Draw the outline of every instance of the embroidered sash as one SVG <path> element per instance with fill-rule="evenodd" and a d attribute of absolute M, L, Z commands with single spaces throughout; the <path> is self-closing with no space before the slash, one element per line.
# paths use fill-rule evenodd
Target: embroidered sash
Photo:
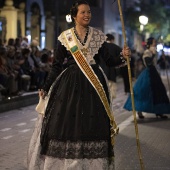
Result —
<path fill-rule="evenodd" d="M 114 147 L 114 136 L 119 133 L 119 129 L 117 126 L 116 121 L 115 123 L 114 117 L 111 112 L 110 106 L 106 95 L 102 85 L 90 65 L 87 61 L 85 57 L 82 52 L 78 48 L 74 34 L 71 29 L 69 29 L 63 32 L 63 33 L 65 37 L 67 43 L 69 47 L 69 49 L 79 67 L 84 74 L 90 82 L 95 89 L 99 96 L 103 104 L 108 116 L 110 120 L 111 130 L 111 142 Z"/>

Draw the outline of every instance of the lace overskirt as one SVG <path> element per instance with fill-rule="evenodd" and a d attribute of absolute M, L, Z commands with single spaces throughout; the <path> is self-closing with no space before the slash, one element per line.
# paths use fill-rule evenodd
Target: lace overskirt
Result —
<path fill-rule="evenodd" d="M 103 157 L 105 150 L 108 150 L 107 145 L 105 141 L 96 141 L 96 143 L 90 142 L 92 143 L 75 142 L 77 143 L 68 141 L 64 143 L 57 143 L 57 141 L 51 141 L 50 145 L 52 149 L 56 149 L 54 148 L 57 147 L 60 149 L 57 151 L 63 150 L 62 146 L 63 147 L 67 147 L 65 155 L 66 155 L 65 157 L 63 153 L 60 154 L 63 154 L 63 158 L 58 158 L 50 156 L 44 156 L 40 155 L 41 146 L 40 143 L 40 134 L 42 123 L 43 118 L 42 115 L 39 115 L 30 143 L 28 151 L 27 166 L 28 170 L 95 170 L 93 169 L 102 170 L 114 170 L 114 160 L 107 157 Z M 83 144 L 86 149 L 87 147 L 87 153 L 85 154 L 90 154 L 94 151 L 93 155 L 94 155 L 95 151 L 97 156 L 101 154 L 101 157 L 97 157 L 89 159 L 88 158 L 84 158 L 80 156 L 81 154 L 80 149 Z M 76 147 L 77 149 L 77 158 L 71 159 L 67 159 L 67 154 L 71 154 L 72 153 L 72 149 Z M 91 151 L 88 149 L 92 149 Z"/>

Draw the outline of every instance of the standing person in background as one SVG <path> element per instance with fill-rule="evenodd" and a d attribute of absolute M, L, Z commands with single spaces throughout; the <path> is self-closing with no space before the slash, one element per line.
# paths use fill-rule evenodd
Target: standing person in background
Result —
<path fill-rule="evenodd" d="M 122 77 L 124 86 L 124 91 L 126 96 L 129 92 L 130 94 L 130 87 L 129 83 L 128 70 L 127 65 L 123 67 L 120 67 L 120 73 Z"/>
<path fill-rule="evenodd" d="M 108 80 L 111 96 L 112 101 L 116 96 L 116 69 L 115 67 L 108 67 L 102 58 L 101 60 L 100 65 L 102 68 L 104 72 L 105 73 Z M 115 53 L 117 58 L 118 56 L 119 58 L 119 54 L 123 51 L 122 50 L 118 45 L 114 44 L 115 37 L 111 34 L 106 34 L 107 40 L 106 38 L 107 43 L 107 47 L 109 51 L 109 52 L 111 55 Z M 126 64 L 125 62 L 124 64 Z"/>
<path fill-rule="evenodd" d="M 152 113 L 156 114 L 156 117 L 159 117 L 163 119 L 169 118 L 163 114 L 170 114 L 170 102 L 167 95 L 166 89 L 157 70 L 155 66 L 156 46 L 156 40 L 152 37 L 150 37 L 147 41 L 147 48 L 144 52 L 143 56 L 143 60 L 145 67 L 145 68 L 141 73 L 138 78 L 134 86 L 134 90 L 135 108 L 138 113 L 139 118 L 142 119 L 144 118 L 142 112 Z M 124 106 L 125 109 L 130 111 L 132 110 L 131 97 L 129 96 Z"/>
<path fill-rule="evenodd" d="M 170 65 L 169 61 L 169 57 L 166 55 L 165 54 L 163 50 L 161 50 L 161 54 L 159 59 L 158 59 L 157 63 L 159 66 L 161 70 L 162 72 L 163 70 L 163 75 L 167 74 L 166 73 L 166 69 L 170 68 L 169 67 L 169 63 Z"/>
<path fill-rule="evenodd" d="M 89 4 L 85 1 L 78 1 L 73 4 L 70 12 L 75 24 L 73 28 L 67 30 L 61 33 L 58 39 L 57 47 L 52 67 L 43 87 L 39 92 L 40 97 L 45 98 L 49 97 L 48 103 L 43 118 L 41 114 L 31 140 L 28 155 L 28 170 L 35 170 L 39 169 L 50 170 L 62 170 L 66 169 L 79 170 L 101 170 L 114 169 L 114 160 L 112 159 L 114 155 L 113 145 L 111 143 L 111 135 L 113 131 L 117 132 L 117 128 L 111 126 L 109 118 L 107 114 L 106 108 L 112 109 L 104 106 L 103 98 L 107 99 L 104 101 L 110 103 L 108 89 L 104 76 L 98 64 L 101 57 L 102 57 L 108 66 L 113 66 L 120 65 L 125 61 L 123 56 L 130 57 L 130 51 L 128 47 L 124 48 L 122 52 L 123 55 L 116 57 L 114 52 L 111 56 L 107 48 L 105 34 L 99 30 L 89 26 L 91 18 L 91 12 Z M 65 58 L 67 58 L 67 67 L 63 70 L 63 63 Z M 98 89 L 101 86 L 100 90 L 106 95 L 101 96 Z M 95 81 L 99 86 L 96 87 L 93 81 L 95 79 Z M 90 79 L 92 75 L 94 79 Z M 111 132 L 111 127 L 113 128 Z"/>
<path fill-rule="evenodd" d="M 130 87 L 129 80 L 128 69 L 127 65 L 120 67 L 120 73 L 123 79 L 124 89 L 125 94 L 126 96 L 129 92 L 130 94 Z M 132 53 L 130 62 L 131 72 L 132 80 L 134 80 L 135 76 L 134 70 L 135 66 L 135 59 L 133 55 L 133 50 Z"/>
<path fill-rule="evenodd" d="M 136 50 L 133 49 L 132 51 L 130 64 L 131 70 L 132 80 L 134 80 L 136 76 L 136 73 L 135 75 L 136 72 L 135 73 L 136 68 L 136 63 L 137 55 Z"/>
<path fill-rule="evenodd" d="M 127 65 L 125 65 L 119 68 L 120 72 L 121 75 L 123 79 L 124 89 L 125 94 L 126 96 L 129 92 L 130 94 L 130 85 L 129 80 L 128 69 Z M 134 56 L 132 56 L 134 53 L 134 51 L 132 51 L 131 59 L 130 62 L 131 72 L 132 80 L 134 80 L 135 76 L 134 70 L 135 66 L 135 60 Z"/>

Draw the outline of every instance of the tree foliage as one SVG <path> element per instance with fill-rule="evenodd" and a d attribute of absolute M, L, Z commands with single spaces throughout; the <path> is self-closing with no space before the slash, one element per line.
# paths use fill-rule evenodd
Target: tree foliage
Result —
<path fill-rule="evenodd" d="M 164 40 L 170 39 L 168 35 L 170 30 L 170 20 L 169 22 L 170 14 L 170 9 L 166 7 L 164 3 L 160 1 L 157 2 L 157 1 L 152 4 L 151 4 L 148 2 L 141 1 L 140 3 L 135 3 L 137 4 L 132 7 L 127 9 L 124 14 L 125 14 L 125 22 L 127 26 L 136 31 L 139 33 L 140 33 L 139 27 L 140 29 L 139 16 L 141 15 L 145 15 L 149 18 L 148 23 L 144 28 L 144 32 L 146 32 L 150 33 L 151 36 L 153 36 L 158 39 L 163 36 Z"/>

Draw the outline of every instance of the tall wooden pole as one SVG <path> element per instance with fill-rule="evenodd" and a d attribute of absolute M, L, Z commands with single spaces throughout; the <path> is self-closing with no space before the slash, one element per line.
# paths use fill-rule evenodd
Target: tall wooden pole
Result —
<path fill-rule="evenodd" d="M 129 57 L 127 57 L 128 74 L 129 76 L 130 92 L 131 94 L 132 108 L 134 120 L 135 130 L 136 134 L 136 138 L 138 153 L 141 169 L 142 170 L 144 170 L 144 166 L 142 157 L 140 143 L 139 138 L 138 127 L 137 123 L 136 114 L 134 100 L 134 96 L 132 82 L 131 70 L 130 65 Z M 124 40 L 124 46 L 127 46 L 126 36 L 125 31 L 124 20 L 123 18 L 121 5 L 120 0 L 118 0 L 118 4 L 120 16 L 122 27 L 122 32 Z"/>

